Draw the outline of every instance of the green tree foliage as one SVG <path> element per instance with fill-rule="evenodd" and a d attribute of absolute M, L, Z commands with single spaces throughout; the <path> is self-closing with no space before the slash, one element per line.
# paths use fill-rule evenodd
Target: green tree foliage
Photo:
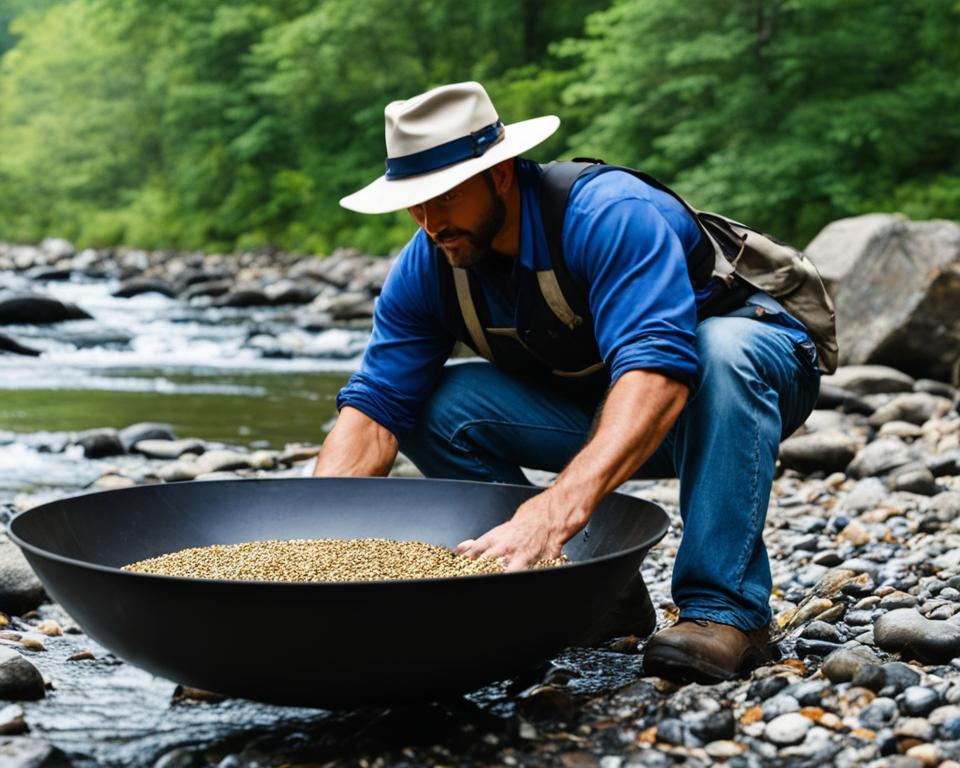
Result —
<path fill-rule="evenodd" d="M 507 122 L 552 112 L 564 117 L 562 131 L 535 152 L 541 158 L 586 153 L 642 167 L 676 185 L 696 203 L 732 214 L 784 236 L 804 240 L 832 218 L 868 210 L 898 209 L 916 217 L 960 215 L 959 123 L 954 119 L 960 98 L 957 0 L 905 0 L 897 5 L 859 0 L 570 0 L 467 3 L 458 0 L 65 0 L 0 0 L 0 239 L 33 240 L 55 233 L 85 244 L 224 249 L 270 245 L 292 250 L 326 252 L 343 243 L 383 252 L 404 242 L 412 228 L 406 215 L 364 217 L 340 209 L 337 200 L 383 172 L 383 105 L 445 82 L 474 79 L 484 82 Z"/>
<path fill-rule="evenodd" d="M 905 0 L 897 4 L 867 0 L 697 0 L 668 4 L 655 0 L 624 0 L 589 19 L 587 38 L 565 43 L 564 52 L 581 58 L 581 77 L 565 93 L 571 109 L 591 117 L 572 141 L 574 148 L 645 168 L 673 184 L 699 206 L 715 209 L 803 243 L 831 219 L 873 210 L 899 210 L 916 217 L 960 217 L 960 122 L 952 117 L 960 112 L 960 6 L 953 0 Z"/>

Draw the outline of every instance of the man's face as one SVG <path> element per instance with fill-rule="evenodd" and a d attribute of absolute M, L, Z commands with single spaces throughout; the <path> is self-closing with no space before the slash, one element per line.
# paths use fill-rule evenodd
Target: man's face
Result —
<path fill-rule="evenodd" d="M 451 266 L 465 268 L 475 265 L 490 252 L 492 243 L 503 225 L 506 211 L 503 199 L 497 194 L 491 173 L 488 171 L 474 176 L 445 193 L 419 205 L 408 208 L 410 215 L 443 252 Z"/>

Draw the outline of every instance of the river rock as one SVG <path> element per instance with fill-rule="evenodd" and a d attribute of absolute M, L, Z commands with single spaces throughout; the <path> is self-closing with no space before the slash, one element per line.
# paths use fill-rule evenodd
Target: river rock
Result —
<path fill-rule="evenodd" d="M 898 368 L 934 378 L 948 378 L 960 340 L 960 316 L 955 312 L 960 300 L 960 224 L 949 221 L 911 222 L 896 214 L 869 214 L 830 223 L 807 247 L 806 251 L 817 264 L 834 297 L 837 310 L 838 341 L 842 363 L 867 363 L 896 364 Z"/>
<path fill-rule="evenodd" d="M 885 437 L 876 440 L 861 448 L 846 470 L 848 475 L 859 478 L 881 475 L 917 460 L 919 454 L 897 438 Z"/>
<path fill-rule="evenodd" d="M 264 293 L 273 305 L 294 305 L 309 304 L 320 294 L 320 287 L 314 284 L 302 284 L 289 280 L 282 280 L 265 287 Z"/>
<path fill-rule="evenodd" d="M 100 428 L 77 433 L 74 437 L 73 442 L 82 447 L 86 458 L 98 458 L 125 454 L 125 448 L 116 429 L 109 428 Z"/>
<path fill-rule="evenodd" d="M 164 482 L 181 482 L 194 480 L 201 472 L 195 461 L 188 461 L 184 459 L 180 459 L 175 462 L 163 466 L 156 470 L 154 474 L 158 478 Z"/>
<path fill-rule="evenodd" d="M 932 515 L 942 522 L 948 522 L 957 519 L 960 515 L 960 491 L 948 491 L 939 494 L 930 500 L 925 509 L 925 511 L 928 515 Z"/>
<path fill-rule="evenodd" d="M 220 307 L 230 307 L 241 308 L 267 306 L 271 304 L 272 302 L 263 291 L 252 288 L 237 288 L 228 292 L 222 296 L 214 300 L 213 305 Z"/>
<path fill-rule="evenodd" d="M 308 307 L 311 312 L 328 314 L 335 320 L 341 321 L 355 319 L 365 319 L 373 317 L 374 301 L 366 292 L 344 292 L 339 294 L 329 295 L 320 294 Z"/>
<path fill-rule="evenodd" d="M 92 316 L 73 304 L 65 303 L 50 297 L 37 294 L 0 291 L 0 325 L 9 324 L 47 324 L 79 319 L 90 319 Z"/>
<path fill-rule="evenodd" d="M 874 627 L 874 635 L 878 646 L 884 650 L 901 653 L 927 663 L 945 663 L 960 654 L 960 626 L 944 621 L 936 621 L 927 619 L 914 609 L 898 609 L 886 613 L 877 620 Z"/>
<path fill-rule="evenodd" d="M 906 688 L 897 700 L 902 713 L 908 716 L 924 717 L 934 710 L 941 702 L 940 696 L 934 689 L 919 685 L 914 685 Z"/>
<path fill-rule="evenodd" d="M 215 449 L 206 452 L 196 460 L 195 464 L 199 474 L 206 474 L 255 467 L 254 463 L 249 455 L 231 450 Z"/>
<path fill-rule="evenodd" d="M 836 431 L 823 431 L 789 438 L 782 443 L 780 449 L 780 460 L 783 467 L 807 474 L 818 471 L 829 473 L 844 470 L 854 458 L 861 444 L 847 433 Z"/>
<path fill-rule="evenodd" d="M 863 666 L 870 664 L 880 664 L 880 658 L 866 646 L 856 646 L 849 648 L 840 648 L 829 655 L 824 661 L 821 669 L 824 675 L 834 684 L 851 681 Z"/>
<path fill-rule="evenodd" d="M 125 281 L 112 294 L 113 297 L 122 298 L 129 298 L 143 294 L 154 293 L 169 297 L 176 297 L 176 290 L 172 284 L 165 280 L 158 278 L 136 277 Z"/>
<path fill-rule="evenodd" d="M 953 405 L 951 400 L 922 392 L 914 392 L 899 395 L 889 402 L 879 408 L 869 417 L 868 421 L 871 426 L 879 427 L 888 422 L 903 421 L 916 425 L 920 425 L 932 418 L 937 418 L 944 415 L 950 411 Z"/>
<path fill-rule="evenodd" d="M 176 459 L 187 453 L 202 454 L 205 450 L 205 444 L 199 439 L 183 439 L 179 440 L 165 439 L 146 439 L 137 441 L 133 446 L 133 450 L 150 458 L 161 459 Z"/>
<path fill-rule="evenodd" d="M 7 700 L 36 700 L 45 697 L 45 685 L 41 674 L 33 664 L 14 650 L 4 646 L 0 646 L 0 698 Z"/>
<path fill-rule="evenodd" d="M 938 456 L 932 457 L 928 460 L 926 465 L 935 477 L 952 476 L 956 476 L 960 475 L 960 450 L 952 450 Z"/>
<path fill-rule="evenodd" d="M 0 708 L 0 736 L 7 736 L 21 734 L 27 732 L 29 729 L 25 721 L 23 708 L 18 704 L 10 704 Z"/>
<path fill-rule="evenodd" d="M 175 440 L 172 425 L 146 422 L 134 424 L 120 430 L 119 437 L 126 451 L 129 452 L 138 442 L 146 440 Z"/>
<path fill-rule="evenodd" d="M 839 367 L 834 374 L 821 377 L 821 387 L 836 387 L 859 396 L 886 393 L 911 392 L 916 381 L 910 376 L 892 367 L 880 365 L 852 365 Z"/>
<path fill-rule="evenodd" d="M 18 614 L 37 608 L 45 597 L 45 590 L 20 550 L 6 535 L 0 533 L 0 611 Z"/>
<path fill-rule="evenodd" d="M 228 293 L 233 287 L 233 281 L 229 279 L 220 279 L 216 280 L 204 281 L 191 284 L 180 293 L 181 298 L 188 301 L 200 297 L 207 297 L 216 298 Z"/>
<path fill-rule="evenodd" d="M 26 356 L 33 356 L 35 357 L 41 355 L 40 351 L 34 349 L 23 345 L 6 335 L 0 333 L 0 352 L 4 352 Z"/>
<path fill-rule="evenodd" d="M 934 496 L 941 490 L 930 470 L 924 467 L 920 467 L 896 472 L 891 483 L 892 490 L 927 496 Z"/>
<path fill-rule="evenodd" d="M 769 741 L 780 746 L 786 746 L 800 743 L 804 738 L 813 724 L 811 720 L 801 714 L 793 712 L 780 715 L 767 723 L 764 732 L 764 737 Z"/>
<path fill-rule="evenodd" d="M 71 762 L 63 751 L 47 742 L 37 738 L 10 737 L 0 739 L 0 767 L 5 768 L 70 768 Z"/>

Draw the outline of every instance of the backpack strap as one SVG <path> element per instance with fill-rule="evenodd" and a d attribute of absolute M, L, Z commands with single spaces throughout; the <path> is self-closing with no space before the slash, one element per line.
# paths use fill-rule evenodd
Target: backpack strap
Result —
<path fill-rule="evenodd" d="M 542 171 L 540 182 L 540 208 L 543 227 L 552 263 L 552 270 L 537 271 L 538 284 L 545 300 L 558 319 L 572 329 L 583 323 L 582 313 L 589 315 L 587 297 L 575 284 L 570 275 L 565 260 L 563 244 L 563 223 L 570 192 L 577 179 L 603 165 L 603 161 L 589 158 L 576 158 L 571 161 L 555 161 L 541 167 Z M 570 305 L 570 299 L 581 308 L 580 312 L 575 311 Z"/>

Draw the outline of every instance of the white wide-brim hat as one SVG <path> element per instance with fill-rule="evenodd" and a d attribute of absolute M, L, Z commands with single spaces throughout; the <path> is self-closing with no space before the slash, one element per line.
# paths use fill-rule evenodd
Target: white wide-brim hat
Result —
<path fill-rule="evenodd" d="M 362 189 L 341 199 L 339 204 L 350 210 L 371 214 L 397 211 L 422 203 L 448 191 L 473 176 L 500 162 L 519 155 L 544 141 L 556 131 L 560 122 L 558 117 L 551 115 L 503 125 L 484 87 L 477 82 L 465 82 L 438 87 L 407 100 L 391 102 L 385 109 L 387 160 L 385 174 Z"/>

